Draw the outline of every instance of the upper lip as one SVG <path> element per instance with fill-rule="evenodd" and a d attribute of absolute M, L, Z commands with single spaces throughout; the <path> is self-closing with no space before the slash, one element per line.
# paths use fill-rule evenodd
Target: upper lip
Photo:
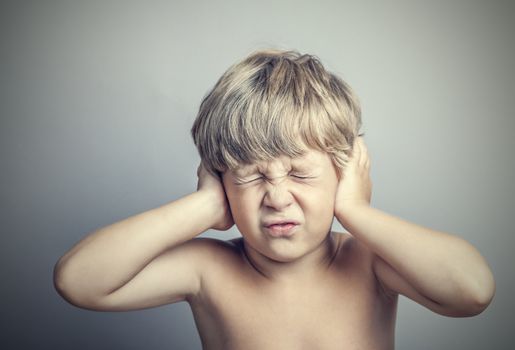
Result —
<path fill-rule="evenodd" d="M 264 222 L 264 226 L 267 227 L 274 225 L 283 224 L 287 224 L 289 223 L 297 225 L 300 223 L 296 220 L 290 219 L 272 219 Z"/>

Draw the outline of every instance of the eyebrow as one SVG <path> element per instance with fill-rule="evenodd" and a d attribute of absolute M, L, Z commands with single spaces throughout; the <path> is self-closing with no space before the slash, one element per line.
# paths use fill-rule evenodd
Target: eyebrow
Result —
<path fill-rule="evenodd" d="M 298 170 L 309 171 L 313 170 L 320 167 L 322 165 L 318 163 L 320 162 L 312 161 L 314 160 L 307 158 L 304 157 L 300 158 L 292 159 L 292 167 L 298 169 Z"/>
<path fill-rule="evenodd" d="M 233 171 L 233 174 L 238 177 L 245 177 L 257 172 L 258 169 L 256 165 L 246 165 L 235 168 Z"/>

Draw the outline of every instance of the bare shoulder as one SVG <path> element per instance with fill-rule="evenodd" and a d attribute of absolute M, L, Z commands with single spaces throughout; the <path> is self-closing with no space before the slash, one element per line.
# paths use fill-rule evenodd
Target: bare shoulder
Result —
<path fill-rule="evenodd" d="M 394 295 L 387 290 L 381 282 L 377 274 L 378 266 L 382 266 L 385 262 L 363 243 L 358 240 L 348 233 L 334 233 L 338 239 L 337 241 L 339 245 L 338 254 L 335 260 L 339 269 L 360 279 L 379 294 L 387 299 L 384 300 L 390 300 Z"/>
<path fill-rule="evenodd" d="M 364 244 L 347 232 L 341 233 L 333 232 L 338 247 L 338 251 L 334 261 L 334 263 L 339 270 L 347 274 L 353 275 L 360 278 L 364 278 L 374 285 L 378 283 L 377 277 L 374 270 L 374 266 L 377 262 L 378 256 Z"/>
<path fill-rule="evenodd" d="M 241 238 L 237 238 L 229 240 L 222 240 L 213 238 L 199 237 L 189 241 L 178 247 L 183 255 L 189 255 L 188 261 L 194 261 L 194 264 L 198 269 L 197 273 L 202 277 L 210 274 L 217 270 L 230 269 L 231 266 L 236 265 L 242 262 L 241 249 Z"/>
<path fill-rule="evenodd" d="M 365 245 L 350 234 L 346 232 L 332 232 L 333 235 L 338 248 L 336 260 L 338 264 L 358 265 L 364 268 L 372 266 L 374 258 L 374 253 Z"/>
<path fill-rule="evenodd" d="M 239 246 L 238 242 L 242 238 L 237 238 L 229 240 L 223 240 L 212 238 L 202 237 L 198 237 L 184 243 L 182 249 L 187 250 L 194 252 L 197 258 L 203 259 L 224 258 L 229 258 L 234 257 L 239 254 Z"/>
<path fill-rule="evenodd" d="M 199 277 L 199 285 L 195 292 L 188 298 L 188 302 L 193 305 L 205 302 L 206 297 L 209 299 L 220 290 L 220 286 L 227 286 L 232 285 L 234 290 L 238 289 L 239 284 L 242 280 L 248 271 L 244 252 L 242 238 L 237 238 L 229 240 L 223 240 L 201 237 L 203 238 L 196 238 L 186 243 L 184 249 L 184 253 L 189 250 L 194 253 L 187 259 L 191 262 L 195 269 L 192 273 Z"/>

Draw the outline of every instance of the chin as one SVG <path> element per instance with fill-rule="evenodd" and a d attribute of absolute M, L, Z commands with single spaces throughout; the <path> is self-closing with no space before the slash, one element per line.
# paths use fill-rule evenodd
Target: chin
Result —
<path fill-rule="evenodd" d="M 299 242 L 284 240 L 276 241 L 270 243 L 266 248 L 259 251 L 266 257 L 277 262 L 284 263 L 292 262 L 297 260 L 309 253 L 312 249 Z"/>
<path fill-rule="evenodd" d="M 248 235 L 242 234 L 247 246 L 263 257 L 275 262 L 282 263 L 288 263 L 293 262 L 306 256 L 315 251 L 320 245 L 328 233 L 324 234 L 312 233 L 308 234 L 303 230 L 296 232 L 288 237 L 272 237 L 261 231 L 258 235 L 254 234 Z"/>

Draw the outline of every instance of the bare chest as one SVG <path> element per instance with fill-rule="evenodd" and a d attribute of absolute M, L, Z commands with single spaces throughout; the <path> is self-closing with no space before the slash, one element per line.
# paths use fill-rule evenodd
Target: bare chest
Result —
<path fill-rule="evenodd" d="M 245 278 L 228 280 L 215 291 L 202 300 L 191 305 L 200 335 L 205 349 L 328 349 L 393 349 L 393 341 L 396 301 L 383 299 L 378 295 L 374 285 L 366 277 L 349 279 L 345 281 L 328 281 L 307 285 L 293 285 L 286 288 L 278 288 L 251 283 L 245 283 Z"/>

